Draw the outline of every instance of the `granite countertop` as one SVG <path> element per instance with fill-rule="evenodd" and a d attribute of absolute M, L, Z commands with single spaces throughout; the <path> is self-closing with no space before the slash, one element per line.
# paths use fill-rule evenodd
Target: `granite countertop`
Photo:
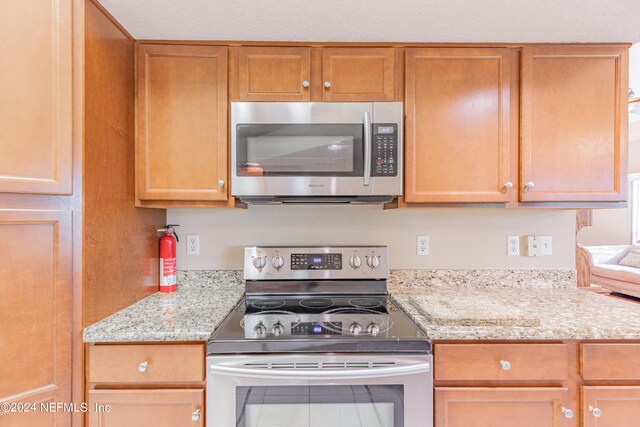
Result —
<path fill-rule="evenodd" d="M 434 340 L 537 340 L 640 339 L 640 305 L 575 288 L 575 271 L 569 270 L 402 270 L 391 272 L 389 283 L 391 298 Z M 84 329 L 84 342 L 150 342 L 173 341 L 206 341 L 210 335 L 243 296 L 244 284 L 241 271 L 194 271 L 178 273 L 178 291 L 168 295 L 156 293 Z"/>
<path fill-rule="evenodd" d="M 392 297 L 405 312 L 434 340 L 579 340 L 602 339 L 640 339 L 640 305 L 575 288 L 524 289 L 520 288 L 460 288 L 426 287 L 419 290 L 392 293 Z"/>
<path fill-rule="evenodd" d="M 201 272 L 196 277 L 188 272 L 180 272 L 178 279 L 178 290 L 170 294 L 156 293 L 86 328 L 83 334 L 83 342 L 150 342 L 173 341 L 206 341 L 214 330 L 220 324 L 241 298 L 244 292 L 244 282 L 241 271 L 213 271 Z"/>

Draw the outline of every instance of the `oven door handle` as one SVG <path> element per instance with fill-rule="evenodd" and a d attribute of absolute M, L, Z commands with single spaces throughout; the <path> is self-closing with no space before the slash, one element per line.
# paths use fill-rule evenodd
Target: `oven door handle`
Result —
<path fill-rule="evenodd" d="M 369 186 L 370 182 L 371 172 L 371 153 L 372 147 L 371 128 L 370 117 L 369 112 L 364 112 L 363 122 L 364 130 L 364 179 L 363 186 Z"/>
<path fill-rule="evenodd" d="M 211 374 L 241 377 L 267 379 L 273 379 L 318 380 L 345 380 L 375 378 L 408 375 L 427 373 L 431 372 L 431 366 L 430 362 L 419 362 L 410 364 L 390 367 L 378 368 L 336 369 L 319 369 L 315 370 L 307 369 L 284 369 L 262 368 L 248 368 L 244 367 L 212 364 L 209 369 Z"/>

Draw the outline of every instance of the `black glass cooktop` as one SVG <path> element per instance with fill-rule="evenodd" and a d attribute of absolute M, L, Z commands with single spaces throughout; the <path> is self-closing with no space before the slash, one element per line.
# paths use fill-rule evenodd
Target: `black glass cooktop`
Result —
<path fill-rule="evenodd" d="M 249 297 L 239 303 L 210 338 L 208 344 L 208 354 L 296 352 L 397 352 L 422 353 L 430 351 L 430 340 L 387 296 L 349 295 L 330 296 L 332 295 L 297 297 L 279 296 Z"/>

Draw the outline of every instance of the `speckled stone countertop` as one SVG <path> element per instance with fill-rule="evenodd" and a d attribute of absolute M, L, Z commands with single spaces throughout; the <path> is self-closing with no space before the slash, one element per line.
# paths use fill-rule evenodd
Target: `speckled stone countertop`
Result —
<path fill-rule="evenodd" d="M 190 272 L 178 272 L 178 291 L 168 295 L 156 293 L 86 328 L 83 334 L 84 342 L 150 342 L 173 341 L 205 341 L 241 298 L 244 292 L 244 282 L 241 271 L 207 271 L 195 275 Z"/>
<path fill-rule="evenodd" d="M 394 270 L 390 272 L 389 289 L 391 296 L 433 340 L 554 340 L 583 339 L 640 339 L 640 305 L 576 289 L 575 270 Z M 205 341 L 240 299 L 243 295 L 244 285 L 241 271 L 180 271 L 178 275 L 178 291 L 170 295 L 154 294 L 85 329 L 84 342 L 126 342 Z"/>
<path fill-rule="evenodd" d="M 409 291 L 392 292 L 392 297 L 407 314 L 434 340 L 566 340 L 613 339 L 640 339 L 640 305 L 575 288 L 476 288 L 452 287 L 448 288 L 429 286 Z M 490 309 L 497 308 L 504 317 L 493 317 Z M 437 317 L 428 309 L 437 304 Z M 487 312 L 483 315 L 483 308 L 487 308 Z"/>

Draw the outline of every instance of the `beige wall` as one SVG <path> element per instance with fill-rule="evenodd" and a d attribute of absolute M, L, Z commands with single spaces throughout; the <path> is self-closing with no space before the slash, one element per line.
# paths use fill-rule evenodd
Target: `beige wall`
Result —
<path fill-rule="evenodd" d="M 246 210 L 236 209 L 171 209 L 167 211 L 168 222 L 182 224 L 178 229 L 181 239 L 178 245 L 178 268 L 182 270 L 207 269 L 242 269 L 243 246 L 258 245 L 352 245 L 380 244 L 389 246 L 391 268 L 429 269 L 434 268 L 450 269 L 491 268 L 503 269 L 574 268 L 575 228 L 575 211 L 483 209 L 458 208 L 454 209 L 403 209 L 383 211 L 380 206 L 254 206 Z M 506 235 L 550 234 L 553 238 L 553 255 L 546 257 L 506 257 Z M 431 256 L 423 257 L 416 256 L 416 235 L 430 235 Z M 200 234 L 200 256 L 186 256 L 186 234 Z"/>

